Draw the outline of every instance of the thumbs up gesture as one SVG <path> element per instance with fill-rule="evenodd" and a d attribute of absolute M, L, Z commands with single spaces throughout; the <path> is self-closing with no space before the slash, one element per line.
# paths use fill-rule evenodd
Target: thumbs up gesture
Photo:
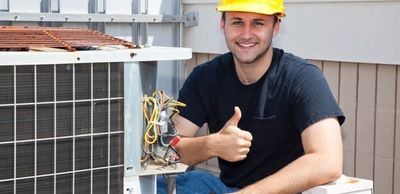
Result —
<path fill-rule="evenodd" d="M 228 161 L 233 162 L 242 160 L 246 158 L 247 154 L 250 150 L 251 142 L 253 138 L 251 134 L 247 131 L 242 130 L 238 128 L 238 124 L 241 118 L 241 111 L 239 107 L 234 108 L 235 111 L 233 116 L 227 121 L 222 129 L 216 134 L 217 140 L 216 146 L 218 156 Z"/>

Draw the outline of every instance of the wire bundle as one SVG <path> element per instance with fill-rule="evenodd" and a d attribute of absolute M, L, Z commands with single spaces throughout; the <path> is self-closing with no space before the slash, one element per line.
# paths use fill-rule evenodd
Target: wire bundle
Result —
<path fill-rule="evenodd" d="M 169 140 L 177 136 L 178 132 L 172 119 L 180 111 L 176 107 L 185 107 L 186 105 L 173 99 L 166 95 L 164 91 L 159 91 L 157 90 L 153 92 L 152 96 L 144 96 L 143 105 L 143 113 L 145 121 L 145 127 L 143 137 L 143 153 L 141 161 L 143 166 L 149 162 L 153 162 L 155 164 L 164 166 L 176 163 L 180 161 L 180 156 L 175 150 L 173 146 L 170 145 Z"/>

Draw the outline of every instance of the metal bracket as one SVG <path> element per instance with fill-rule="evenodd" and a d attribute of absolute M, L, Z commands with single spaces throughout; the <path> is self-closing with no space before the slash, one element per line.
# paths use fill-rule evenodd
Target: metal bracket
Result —
<path fill-rule="evenodd" d="M 185 27 L 189 27 L 198 26 L 199 14 L 198 12 L 188 12 L 184 13 L 184 25 Z"/>
<path fill-rule="evenodd" d="M 101 23 L 105 22 L 112 23 L 179 23 L 184 22 L 183 17 L 178 15 L 155 15 L 133 14 L 76 14 L 54 13 L 18 13 L 4 12 L 0 12 L 0 21 L 25 22 L 80 22 Z"/>

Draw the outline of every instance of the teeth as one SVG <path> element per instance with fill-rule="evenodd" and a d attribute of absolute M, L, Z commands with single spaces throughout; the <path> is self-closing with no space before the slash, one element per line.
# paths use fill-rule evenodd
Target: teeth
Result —
<path fill-rule="evenodd" d="M 255 43 L 239 43 L 240 46 L 245 48 L 249 48 L 255 46 Z"/>

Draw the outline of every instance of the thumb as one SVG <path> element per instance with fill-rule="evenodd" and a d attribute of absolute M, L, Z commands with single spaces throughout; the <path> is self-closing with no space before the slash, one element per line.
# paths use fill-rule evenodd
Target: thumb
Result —
<path fill-rule="evenodd" d="M 239 107 L 235 106 L 234 109 L 234 115 L 225 123 L 228 125 L 232 125 L 237 126 L 241 118 L 241 111 Z"/>

